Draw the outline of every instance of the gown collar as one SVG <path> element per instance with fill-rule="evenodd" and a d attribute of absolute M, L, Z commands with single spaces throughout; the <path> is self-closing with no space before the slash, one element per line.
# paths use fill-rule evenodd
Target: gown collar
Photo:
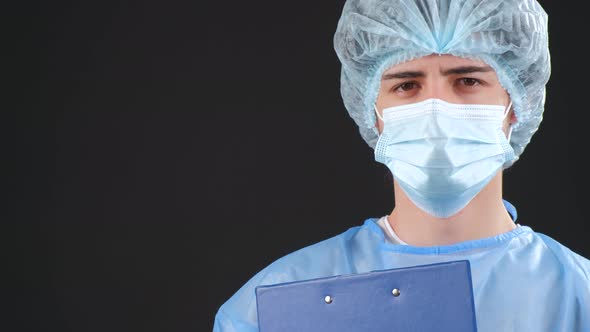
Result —
<path fill-rule="evenodd" d="M 429 246 L 423 247 L 408 245 L 393 244 L 386 240 L 385 235 L 380 227 L 377 223 L 378 218 L 369 218 L 364 223 L 363 227 L 367 227 L 371 231 L 377 234 L 381 239 L 381 246 L 383 250 L 412 254 L 429 255 L 448 254 L 463 251 L 482 249 L 499 245 L 523 234 L 533 232 L 530 227 L 522 225 L 510 231 L 490 237 L 475 240 L 465 241 L 450 245 L 436 246 Z M 506 200 L 502 200 L 513 221 L 517 220 L 517 211 L 514 205 Z"/>

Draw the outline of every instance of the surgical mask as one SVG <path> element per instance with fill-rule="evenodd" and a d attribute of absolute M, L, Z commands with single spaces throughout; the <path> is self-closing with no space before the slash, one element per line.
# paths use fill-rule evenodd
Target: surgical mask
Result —
<path fill-rule="evenodd" d="M 422 210 L 438 218 L 447 218 L 460 211 L 482 190 L 504 165 L 516 157 L 509 143 L 511 127 L 507 138 L 502 129 L 504 120 L 509 112 L 511 103 L 506 108 L 501 105 L 452 104 L 439 99 L 428 99 L 417 103 L 385 108 L 381 117 L 375 106 L 378 117 L 385 123 L 375 148 L 375 159 L 388 167 L 396 180 L 411 201 Z"/>

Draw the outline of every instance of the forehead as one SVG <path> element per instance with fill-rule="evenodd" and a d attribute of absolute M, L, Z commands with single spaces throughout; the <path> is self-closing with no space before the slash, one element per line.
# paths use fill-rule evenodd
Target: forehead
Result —
<path fill-rule="evenodd" d="M 486 67 L 488 64 L 478 59 L 470 59 L 447 54 L 437 55 L 439 54 L 430 54 L 432 55 L 425 56 L 405 62 L 393 66 L 384 71 L 384 74 L 393 72 L 406 71 L 410 70 L 415 71 L 419 70 L 424 71 L 428 71 L 432 70 L 437 71 L 440 69 L 446 69 L 458 67 L 468 67 L 472 66 L 481 67 Z"/>

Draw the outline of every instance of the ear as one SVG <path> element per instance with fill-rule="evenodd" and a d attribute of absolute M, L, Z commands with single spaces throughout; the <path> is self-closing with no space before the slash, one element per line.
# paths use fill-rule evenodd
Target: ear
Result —
<path fill-rule="evenodd" d="M 375 123 L 375 128 L 376 128 L 379 134 L 381 134 L 382 131 L 379 124 L 380 124 L 380 121 L 377 117 Z"/>
<path fill-rule="evenodd" d="M 511 107 L 510 113 L 509 115 L 510 119 L 509 123 L 512 124 L 516 123 L 518 121 L 515 113 L 513 108 Z"/>

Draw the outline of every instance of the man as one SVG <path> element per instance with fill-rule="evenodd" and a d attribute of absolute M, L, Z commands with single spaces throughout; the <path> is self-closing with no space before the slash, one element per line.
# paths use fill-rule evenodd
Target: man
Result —
<path fill-rule="evenodd" d="M 367 219 L 363 225 L 280 258 L 255 275 L 219 309 L 215 319 L 214 332 L 258 331 L 254 287 L 262 285 L 465 259 L 470 260 L 478 331 L 590 331 L 590 262 L 549 237 L 517 223 L 516 208 L 502 198 L 502 170 L 513 165 L 539 126 L 544 108 L 545 88 L 550 72 L 546 14 L 535 0 L 347 0 L 333 42 L 342 65 L 341 90 L 346 109 L 359 126 L 361 135 L 375 151 L 375 159 L 388 166 L 394 177 L 395 208 L 387 217 Z"/>
<path fill-rule="evenodd" d="M 421 120 L 420 126 L 413 134 L 424 140 L 438 140 L 449 152 L 430 143 L 420 146 L 415 137 L 403 148 L 408 151 L 410 160 L 399 151 L 400 147 L 391 146 L 382 148 L 389 148 L 392 161 L 390 165 L 395 178 L 394 184 L 395 208 L 386 220 L 398 236 L 409 244 L 416 246 L 438 246 L 490 237 L 510 231 L 516 227 L 502 201 L 502 173 L 500 169 L 505 160 L 497 157 L 489 168 L 490 174 L 483 173 L 483 155 L 472 150 L 467 154 L 474 156 L 478 164 L 474 172 L 483 176 L 492 175 L 491 181 L 482 183 L 484 189 L 464 198 L 470 203 L 451 216 L 435 216 L 418 207 L 421 202 L 413 202 L 401 187 L 400 182 L 414 188 L 425 184 L 408 182 L 403 176 L 414 176 L 413 172 L 419 172 L 421 177 L 427 179 L 428 168 L 457 174 L 463 172 L 466 176 L 470 171 L 467 165 L 457 166 L 459 157 L 465 165 L 466 156 L 448 155 L 460 148 L 463 155 L 465 146 L 452 146 L 455 137 L 441 139 L 444 134 L 424 127 L 430 125 L 438 125 L 435 116 L 445 116 L 447 112 L 430 108 L 426 121 Z M 472 105 L 499 105 L 502 110 L 510 104 L 510 97 L 500 84 L 493 69 L 483 62 L 449 55 L 429 55 L 418 59 L 396 65 L 389 69 L 383 74 L 376 105 L 378 109 L 395 106 L 411 104 L 433 98 L 453 103 Z M 438 178 L 442 186 L 441 198 L 458 195 L 448 190 L 453 187 L 452 175 L 436 173 L 429 176 Z M 500 110 L 497 117 L 502 121 L 500 129 L 508 138 L 509 128 L 517 121 L 511 109 L 506 115 Z M 417 168 L 416 164 L 432 162 L 434 153 L 438 153 L 448 159 L 454 158 L 452 167 L 445 167 L 444 162 L 438 161 L 438 165 L 425 165 L 423 169 Z M 412 131 L 406 119 L 399 129 L 394 129 L 390 136 L 396 134 L 409 138 L 401 131 Z M 457 121 L 452 121 L 452 130 L 468 132 L 469 128 L 459 127 Z M 384 122 L 378 118 L 377 128 L 382 134 Z M 483 148 L 472 143 L 467 148 L 478 150 Z M 467 183 L 464 176 L 458 179 L 463 186 Z M 501 149 L 492 150 L 494 158 Z M 474 111 L 475 115 L 483 113 L 481 109 Z M 416 169 L 407 169 L 410 162 Z M 433 184 L 424 190 L 433 191 Z M 428 198 L 436 204 L 438 198 Z M 513 151 L 507 149 L 511 156 L 514 156 Z M 469 118 L 467 122 L 478 123 Z M 460 192 L 468 188 L 459 187 Z M 462 208 L 465 204 L 461 204 L 456 208 Z M 486 142 L 486 146 L 493 145 Z M 396 170 L 396 163 L 400 169 Z M 403 170 L 399 164 L 403 164 Z"/>

